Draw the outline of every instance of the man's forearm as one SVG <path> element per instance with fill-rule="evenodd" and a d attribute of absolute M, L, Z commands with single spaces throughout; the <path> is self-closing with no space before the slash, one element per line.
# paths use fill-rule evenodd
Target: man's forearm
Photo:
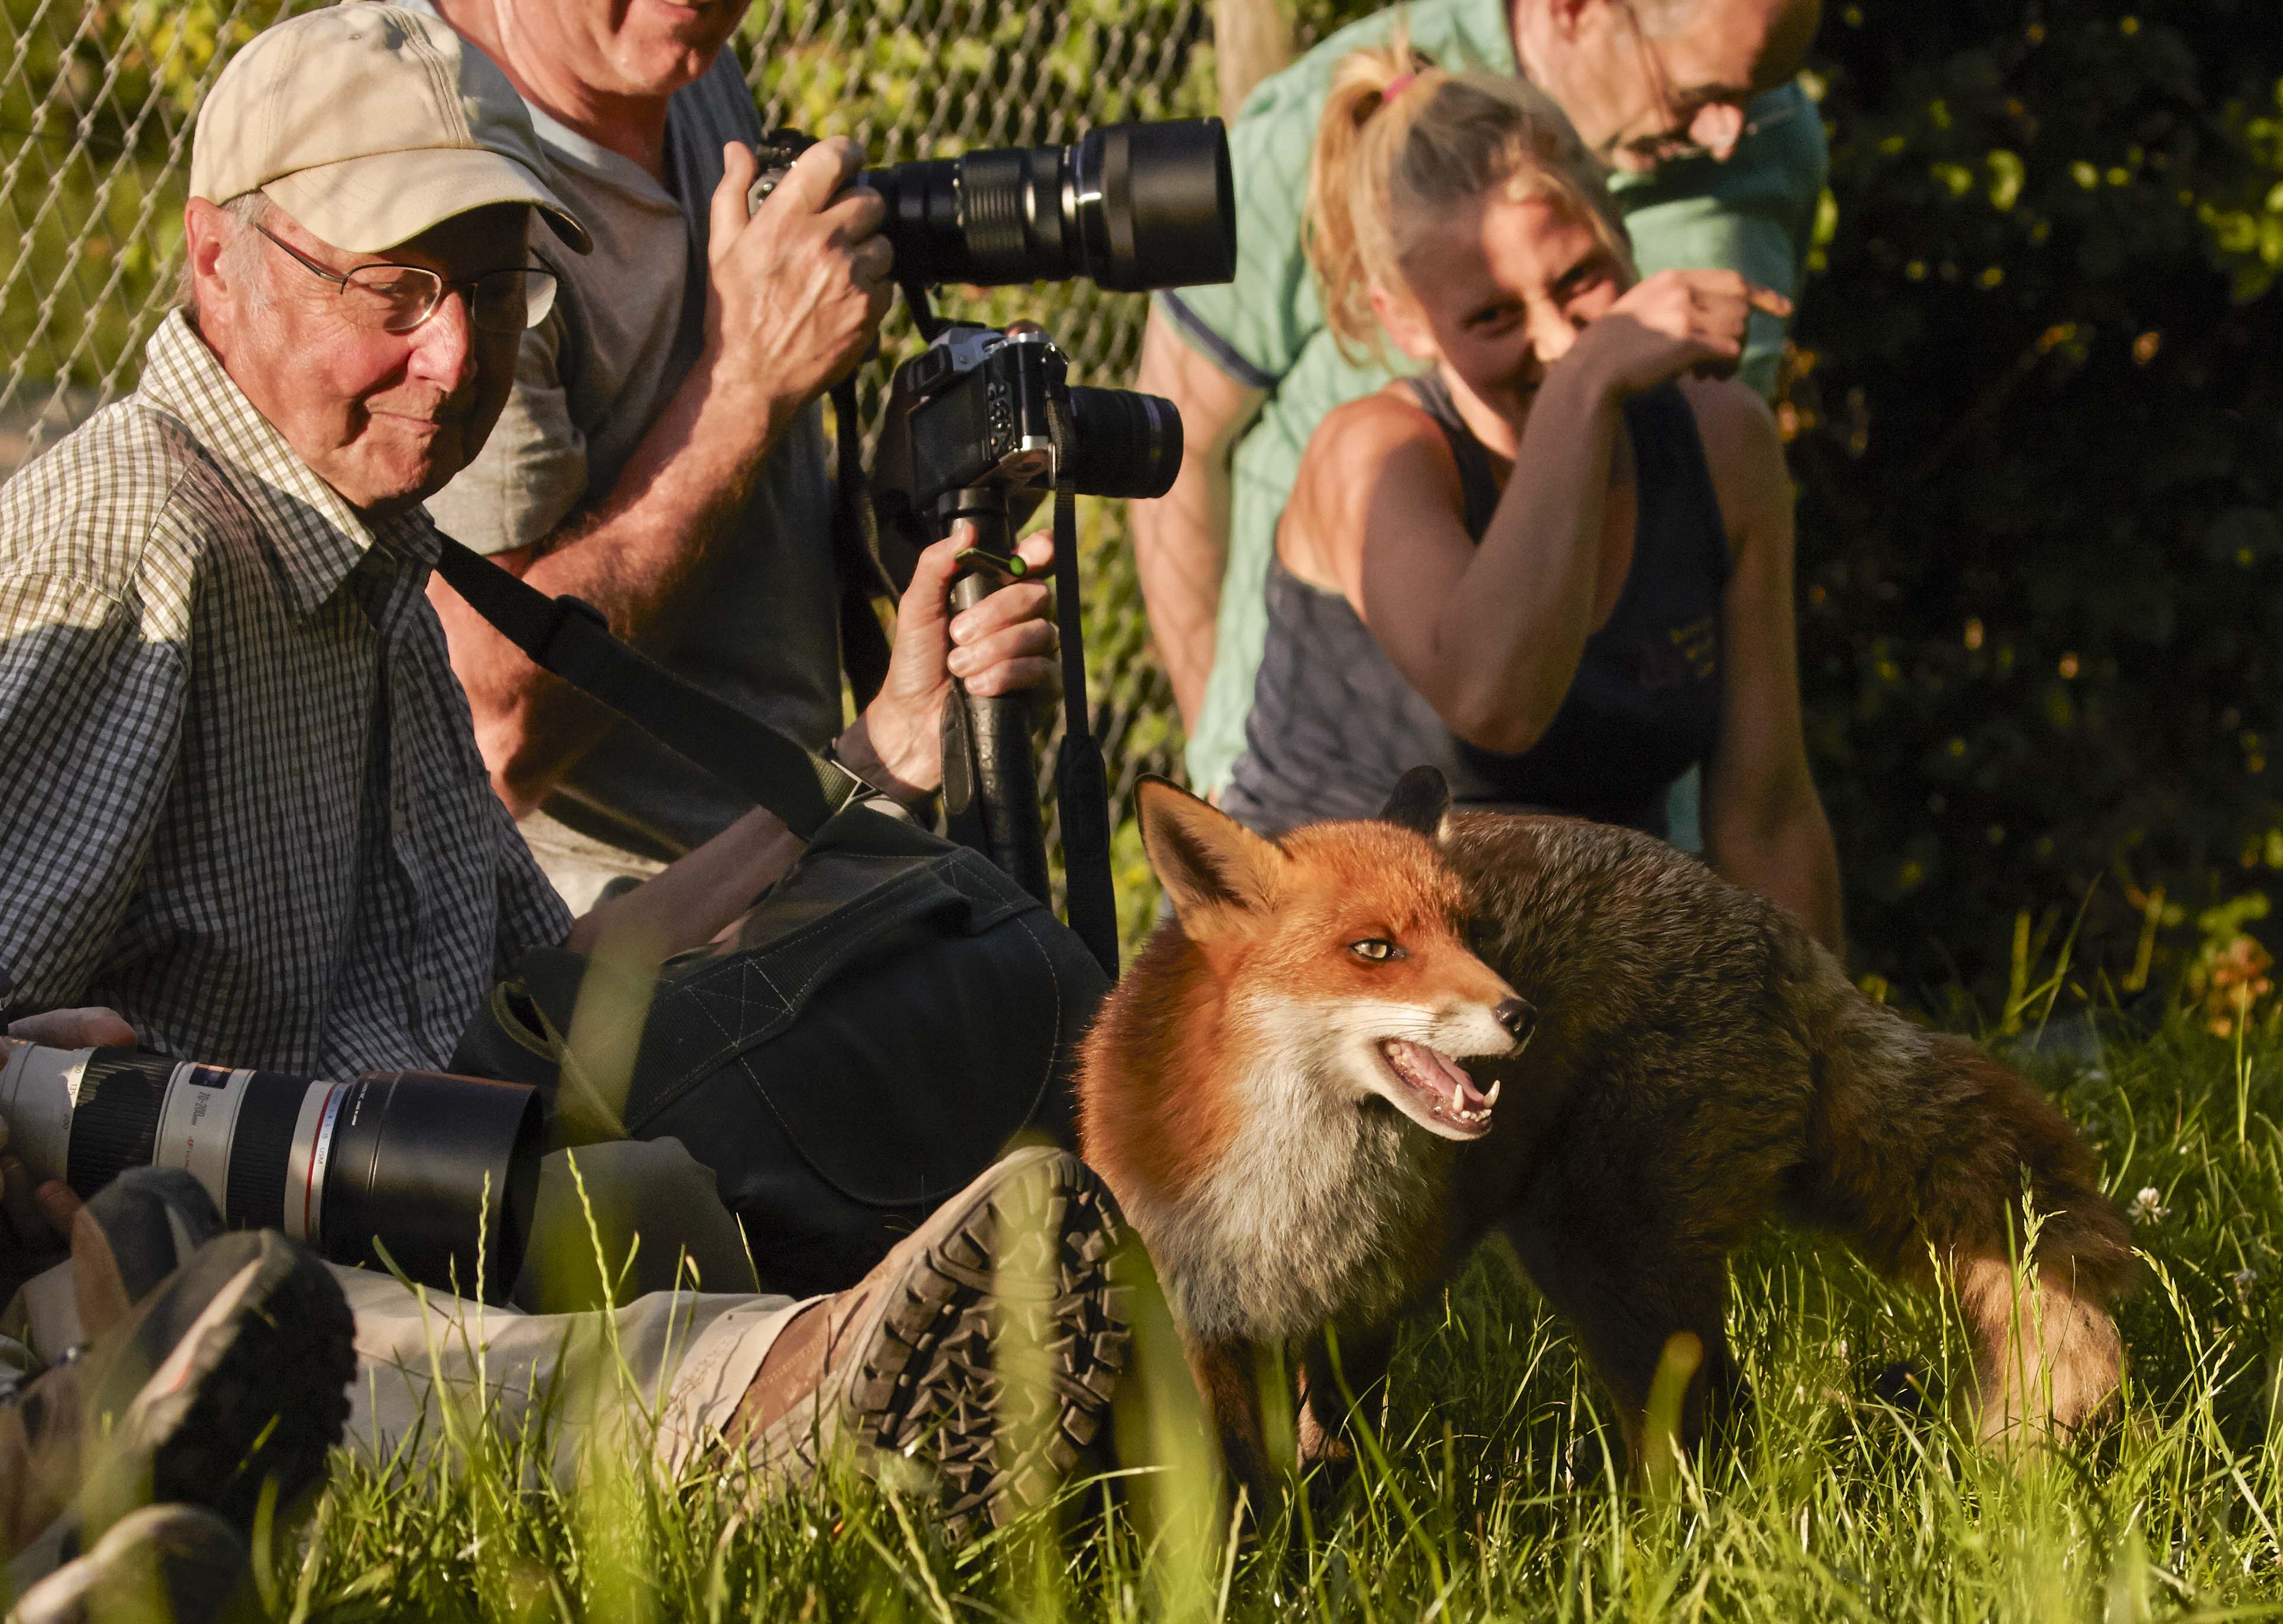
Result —
<path fill-rule="evenodd" d="M 1164 498 L 1130 506 L 1136 566 L 1152 635 L 1186 728 L 1196 723 L 1214 659 L 1217 623 L 1229 544 L 1232 457 L 1235 445 L 1257 414 L 1266 395 L 1233 379 L 1191 345 L 1162 311 L 1153 309 L 1147 325 L 1136 387 L 1172 400 L 1183 421 L 1183 455 L 1174 485 Z"/>
<path fill-rule="evenodd" d="M 797 416 L 804 402 L 719 384 L 702 364 L 678 391 L 601 503 L 534 546 L 495 556 L 495 561 L 549 595 L 573 595 L 600 609 L 617 634 L 638 642 L 662 641 L 681 614 L 680 589 L 750 493 L 760 465 Z M 497 792 L 519 819 L 535 806 L 612 722 L 609 711 L 540 670 L 439 581 L 431 591 L 448 637 L 454 667 L 469 695 L 477 735 Z"/>
<path fill-rule="evenodd" d="M 606 936 L 639 942 L 662 958 L 704 944 L 748 910 L 760 893 L 791 868 L 804 845 L 772 812 L 757 809 L 627 894 L 600 905 L 574 922 L 564 945 L 573 951 L 591 953 Z"/>
<path fill-rule="evenodd" d="M 1132 517 L 1135 563 L 1151 634 L 1185 727 L 1195 727 L 1214 659 L 1217 622 L 1227 554 L 1228 481 L 1227 468 L 1214 470 L 1186 456 L 1175 484 L 1163 499 L 1134 504 Z"/>

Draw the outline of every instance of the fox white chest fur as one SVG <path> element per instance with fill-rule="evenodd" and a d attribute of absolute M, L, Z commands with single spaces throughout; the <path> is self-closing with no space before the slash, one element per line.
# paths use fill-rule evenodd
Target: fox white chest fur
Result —
<path fill-rule="evenodd" d="M 1421 1263 L 1436 1249 L 1450 1149 L 1378 1099 L 1343 1085 L 1332 1067 L 1347 1043 L 1340 1021 L 1321 1009 L 1289 1004 L 1249 1012 L 1271 1040 L 1246 1046 L 1267 1058 L 1233 1091 L 1243 1102 L 1238 1127 L 1212 1166 L 1176 1201 L 1154 1201 L 1138 1193 L 1128 1203 L 1184 1322 L 1200 1337 L 1283 1342 L 1303 1337 L 1330 1323 L 1383 1317 L 1403 1307 L 1418 1289 Z"/>

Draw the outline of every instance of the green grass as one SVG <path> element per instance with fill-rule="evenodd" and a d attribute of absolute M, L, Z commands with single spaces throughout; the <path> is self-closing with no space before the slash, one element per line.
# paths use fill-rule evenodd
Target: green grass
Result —
<path fill-rule="evenodd" d="M 2283 1046 L 2264 1038 L 2243 1052 L 2186 1024 L 2039 1075 L 2092 1137 L 2147 1256 L 2146 1286 L 2123 1309 L 2129 1379 L 2117 1420 L 2064 1449 L 2008 1466 L 1962 1439 L 1942 1403 L 1968 1379 L 1959 1325 L 1936 1297 L 1887 1286 L 1840 1251 L 1773 1228 L 1736 1265 L 1731 1328 L 1753 1387 L 1755 1417 L 1741 1449 L 1647 1496 L 1626 1491 L 1610 1465 L 1615 1434 L 1569 1342 L 1502 1255 L 1484 1254 L 1404 1341 L 1379 1449 L 1333 1505 L 1247 1546 L 1231 1544 L 1194 1417 L 1165 1398 L 1120 1418 L 1135 1469 L 1114 1495 L 1100 1482 L 1078 1489 L 1058 1514 L 959 1549 L 947 1544 L 915 1499 L 845 1479 L 756 1504 L 718 1473 L 666 1487 L 614 1458 L 596 1457 L 575 1493 L 544 1486 L 525 1449 L 472 1422 L 461 1465 L 390 1476 L 345 1465 L 293 1556 L 264 1573 L 279 1617 L 497 1619 L 1326 1620 L 1531 1619 L 2131 1620 L 2283 1615 L 2283 1490 L 2271 1401 L 2283 1325 Z M 1907 1365 L 1936 1403 L 1891 1403 L 1893 1365 Z M 1146 1350 L 1162 1379 L 1166 1348 Z"/>

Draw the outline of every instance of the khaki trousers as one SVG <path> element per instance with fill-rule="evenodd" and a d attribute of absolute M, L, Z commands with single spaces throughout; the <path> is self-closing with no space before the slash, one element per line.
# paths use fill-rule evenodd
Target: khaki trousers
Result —
<path fill-rule="evenodd" d="M 568 1488 L 589 1448 L 645 1452 L 674 1475 L 726 1427 L 775 1338 L 806 1302 L 746 1291 L 704 1292 L 701 1285 L 752 1283 L 737 1224 L 715 1198 L 712 1175 L 673 1140 L 597 1146 L 549 1156 L 542 1162 L 531 1248 L 514 1294 L 517 1301 L 557 1312 L 493 1306 L 409 1285 L 377 1270 L 333 1267 L 355 1316 L 358 1367 L 344 1448 L 357 1462 L 398 1473 L 454 1462 L 468 1448 L 518 1449 L 520 1468 L 545 1467 Z M 27 1286 L 4 1317 L 12 1335 L 0 1338 L 0 1385 L 28 1379 L 83 1339 L 64 1268 Z M 16 1595 L 54 1567 L 62 1544 L 60 1519 L 15 1558 L 9 1577 Z M 601 1300 L 604 1277 L 643 1294 L 614 1311 L 578 1305 Z M 0 1479 L 15 1470 L 20 1430 L 0 1423 Z"/>

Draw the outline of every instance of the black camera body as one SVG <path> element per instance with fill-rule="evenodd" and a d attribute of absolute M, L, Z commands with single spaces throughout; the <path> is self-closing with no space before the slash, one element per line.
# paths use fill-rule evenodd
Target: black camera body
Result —
<path fill-rule="evenodd" d="M 1152 395 L 1070 385 L 1065 354 L 1041 331 L 1007 333 L 970 323 L 947 323 L 923 352 L 898 369 L 877 451 L 870 488 L 879 518 L 920 546 L 947 532 L 952 523 L 987 509 L 1003 530 L 1061 483 L 1077 494 L 1148 500 L 1165 493 L 1179 470 L 1183 446 L 1180 420 L 1171 402 Z M 986 525 L 983 550 L 993 553 L 994 538 Z"/>
<path fill-rule="evenodd" d="M 954 609 L 973 607 L 1007 575 L 1025 572 L 1015 549 L 1016 527 L 1048 493 L 1149 499 L 1169 490 L 1180 463 L 1183 434 L 1177 410 L 1160 396 L 1070 385 L 1065 355 L 1042 330 L 1001 331 L 970 323 L 946 323 L 923 352 L 898 368 L 876 450 L 869 497 L 884 538 L 892 532 L 915 554 L 967 521 L 975 532 L 952 597 Z M 944 803 L 950 830 L 1043 900 L 1051 890 L 1030 739 L 1031 712 L 1019 699 L 962 699 L 945 711 Z M 1075 630 L 1065 630 L 1065 684 L 1082 695 L 1082 669 L 1072 672 Z M 1064 594 L 1073 591 L 1074 561 L 1060 563 Z M 1057 522 L 1057 548 L 1076 545 L 1064 522 Z M 1064 625 L 1072 627 L 1075 604 L 1064 602 Z M 1065 794 L 1065 847 L 1073 819 Z"/>

